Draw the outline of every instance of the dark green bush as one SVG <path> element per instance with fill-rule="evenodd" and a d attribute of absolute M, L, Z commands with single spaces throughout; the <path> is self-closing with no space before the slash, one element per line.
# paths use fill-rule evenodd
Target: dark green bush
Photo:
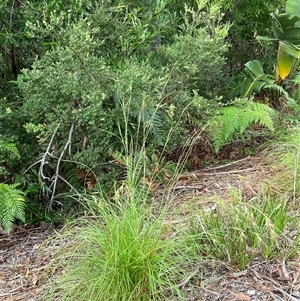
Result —
<path fill-rule="evenodd" d="M 216 85 L 225 61 L 224 55 L 227 50 L 225 39 L 228 27 L 216 24 L 211 28 L 211 21 L 219 12 L 211 15 L 185 7 L 182 17 L 183 24 L 167 29 L 167 17 L 172 25 L 173 15 L 168 16 L 162 7 L 122 6 L 101 3 L 92 17 L 75 22 L 72 26 L 57 33 L 59 44 L 34 63 L 31 69 L 24 69 L 18 80 L 18 85 L 24 98 L 20 113 L 28 122 L 24 125 L 28 132 L 36 134 L 39 151 L 46 156 L 49 163 L 48 178 L 60 172 L 66 160 L 74 162 L 73 168 L 90 168 L 98 175 L 106 174 L 106 179 L 111 179 L 112 166 L 109 162 L 113 151 L 125 152 L 124 143 L 129 141 L 136 147 L 146 145 L 150 154 L 161 147 L 169 148 L 185 142 L 180 139 L 187 129 L 186 125 L 191 117 L 197 115 L 196 108 L 205 104 L 200 96 L 208 97 L 216 94 Z M 155 51 L 152 44 L 156 36 L 166 37 Z M 151 24 L 158 24 L 158 12 L 162 21 L 161 26 L 153 29 Z M 172 31 L 176 33 L 171 39 L 167 37 Z M 207 100 L 207 107 L 213 101 Z M 98 17 L 105 15 L 104 21 Z M 171 140 L 169 133 L 173 130 Z"/>

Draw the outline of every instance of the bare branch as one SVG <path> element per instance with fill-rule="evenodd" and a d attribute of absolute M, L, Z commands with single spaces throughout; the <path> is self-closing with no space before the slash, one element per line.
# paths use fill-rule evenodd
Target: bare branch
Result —
<path fill-rule="evenodd" d="M 40 162 L 39 173 L 39 182 L 42 183 L 45 179 L 50 181 L 50 178 L 45 176 L 43 173 L 44 165 L 46 165 L 47 164 L 46 159 L 49 154 L 52 158 L 52 154 L 50 152 L 51 147 L 54 139 L 61 124 L 60 122 L 55 129 L 53 133 L 49 143 L 45 152 L 43 155 L 42 159 L 37 162 Z M 34 163 L 32 166 L 35 165 Z"/>
<path fill-rule="evenodd" d="M 55 175 L 53 177 L 53 186 L 52 193 L 48 208 L 50 209 L 52 206 L 54 198 L 58 180 L 60 178 L 59 173 L 60 164 L 65 153 L 71 143 L 72 139 L 72 136 L 74 128 L 74 122 L 72 122 L 69 133 L 68 139 L 58 159 L 58 162 L 57 162 Z"/>

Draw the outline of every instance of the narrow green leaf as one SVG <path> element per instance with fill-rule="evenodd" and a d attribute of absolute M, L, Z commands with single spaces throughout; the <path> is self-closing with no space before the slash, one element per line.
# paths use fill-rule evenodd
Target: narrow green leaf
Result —
<path fill-rule="evenodd" d="M 276 40 L 278 39 L 265 36 L 261 36 L 260 35 L 256 36 L 256 39 L 262 41 L 278 41 Z"/>

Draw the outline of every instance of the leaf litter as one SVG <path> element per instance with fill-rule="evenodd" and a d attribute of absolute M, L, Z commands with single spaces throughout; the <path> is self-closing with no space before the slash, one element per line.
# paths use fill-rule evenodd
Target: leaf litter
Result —
<path fill-rule="evenodd" d="M 190 268 L 190 273 L 186 278 L 178 280 L 178 286 L 183 293 L 185 300 L 229 301 L 233 300 L 252 301 L 283 300 L 300 301 L 300 257 L 289 261 L 267 260 L 259 256 L 251 261 L 243 271 L 238 270 L 229 263 L 223 262 L 205 261 L 196 266 Z M 41 296 L 52 288 L 53 279 L 64 271 L 59 267 L 53 269 L 55 256 L 66 244 L 66 240 L 58 239 L 60 230 L 48 225 L 41 224 L 33 228 L 25 226 L 16 226 L 15 231 L 9 236 L 0 233 L 0 301 L 33 301 L 40 300 Z M 255 156 L 225 164 L 207 167 L 200 170 L 196 170 L 180 176 L 176 184 L 171 189 L 168 196 L 172 202 L 172 208 L 167 217 L 169 223 L 175 223 L 194 213 L 196 207 L 199 210 L 213 210 L 216 205 L 213 200 L 219 195 L 230 203 L 233 191 L 238 191 L 243 199 L 248 200 L 257 196 L 263 185 L 268 185 L 272 188 L 272 178 L 274 171 L 269 167 L 269 163 L 259 157 Z"/>

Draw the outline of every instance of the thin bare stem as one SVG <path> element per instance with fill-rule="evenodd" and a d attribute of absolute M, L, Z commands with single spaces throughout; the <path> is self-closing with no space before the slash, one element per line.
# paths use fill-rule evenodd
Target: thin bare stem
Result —
<path fill-rule="evenodd" d="M 50 182 L 50 178 L 45 176 L 43 172 L 44 167 L 47 163 L 46 159 L 49 154 L 52 158 L 52 154 L 50 153 L 50 149 L 52 145 L 54 139 L 61 124 L 60 122 L 55 129 L 53 133 L 49 143 L 45 152 L 43 155 L 42 159 L 37 162 L 40 162 L 39 173 L 39 182 L 42 183 L 45 181 L 43 180 L 49 180 Z M 34 164 L 32 166 L 36 164 L 34 162 Z"/>
<path fill-rule="evenodd" d="M 60 178 L 59 176 L 59 172 L 60 164 L 65 153 L 72 141 L 72 136 L 74 128 L 74 122 L 72 122 L 69 133 L 68 139 L 59 157 L 57 162 L 55 175 L 52 177 L 53 181 L 53 186 L 52 193 L 48 208 L 49 210 L 52 206 L 56 190 L 58 179 Z"/>

